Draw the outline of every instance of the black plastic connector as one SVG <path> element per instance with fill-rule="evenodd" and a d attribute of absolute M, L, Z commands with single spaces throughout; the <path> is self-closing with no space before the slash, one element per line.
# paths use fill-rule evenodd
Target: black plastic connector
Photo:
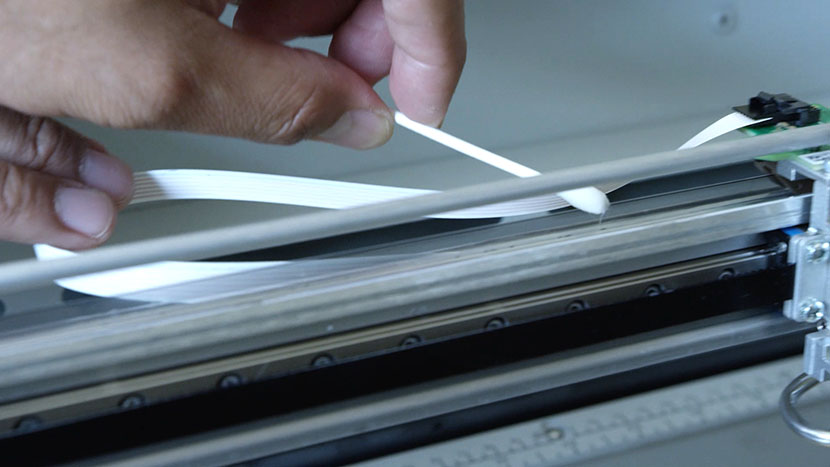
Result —
<path fill-rule="evenodd" d="M 771 119 L 751 127 L 762 127 L 771 126 L 781 122 L 787 122 L 797 127 L 801 127 L 818 123 L 820 115 L 820 110 L 787 94 L 772 94 L 765 92 L 760 92 L 757 96 L 750 98 L 748 105 L 734 107 L 735 110 L 751 118 L 756 119 L 770 118 Z"/>

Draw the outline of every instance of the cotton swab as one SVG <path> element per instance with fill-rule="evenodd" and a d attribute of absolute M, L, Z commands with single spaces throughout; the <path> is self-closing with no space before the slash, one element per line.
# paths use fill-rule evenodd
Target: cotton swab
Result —
<path fill-rule="evenodd" d="M 436 128 L 431 127 L 412 120 L 399 111 L 394 114 L 396 123 L 412 131 L 461 153 L 516 176 L 524 178 L 539 176 L 540 172 L 470 143 Z M 597 188 L 591 187 L 585 187 L 556 193 L 574 207 L 592 214 L 602 215 L 609 208 L 609 201 L 605 194 Z"/>

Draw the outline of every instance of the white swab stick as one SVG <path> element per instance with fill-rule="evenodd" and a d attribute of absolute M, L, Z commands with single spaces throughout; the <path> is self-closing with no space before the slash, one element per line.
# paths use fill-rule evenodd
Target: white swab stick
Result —
<path fill-rule="evenodd" d="M 541 173 L 537 171 L 456 137 L 449 134 L 439 129 L 428 126 L 412 120 L 399 111 L 395 113 L 395 121 L 400 125 L 430 139 L 461 153 L 504 171 L 523 178 L 531 177 L 540 175 Z"/>
<path fill-rule="evenodd" d="M 395 114 L 395 122 L 412 131 L 468 156 L 504 171 L 523 178 L 538 176 L 540 172 L 489 151 L 435 128 L 413 121 L 398 110 Z M 556 194 L 578 209 L 594 214 L 602 214 L 608 209 L 609 201 L 603 192 L 593 187 L 584 187 Z"/>

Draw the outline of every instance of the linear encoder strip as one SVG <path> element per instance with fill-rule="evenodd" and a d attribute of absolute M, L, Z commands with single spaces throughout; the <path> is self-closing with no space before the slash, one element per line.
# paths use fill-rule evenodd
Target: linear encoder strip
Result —
<path fill-rule="evenodd" d="M 224 200 L 271 203 L 330 209 L 346 209 L 434 193 L 433 190 L 377 185 L 269 174 L 193 169 L 167 169 L 135 173 L 135 193 L 130 205 L 152 202 L 175 200 Z M 289 264 L 289 261 L 203 262 L 166 261 L 61 279 L 55 282 L 62 287 L 86 294 L 108 297 L 134 295 L 138 292 Z M 429 217 L 448 219 L 473 219 L 496 218 L 538 213 L 567 207 L 569 203 L 560 196 L 550 195 L 516 200 L 434 215 Z M 680 149 L 692 148 L 731 131 L 761 122 L 735 112 L 724 117 L 706 128 L 683 145 Z M 75 256 L 74 252 L 40 244 L 33 247 L 39 260 L 46 260 Z M 163 294 L 154 296 L 156 300 L 183 302 L 204 299 L 207 295 L 194 290 L 192 296 L 178 292 L 167 297 Z M 590 190 L 599 190 L 589 187 L 584 189 L 569 190 L 597 205 Z M 599 187 L 606 192 L 618 188 L 621 184 Z M 351 262 L 369 259 L 352 259 Z"/>

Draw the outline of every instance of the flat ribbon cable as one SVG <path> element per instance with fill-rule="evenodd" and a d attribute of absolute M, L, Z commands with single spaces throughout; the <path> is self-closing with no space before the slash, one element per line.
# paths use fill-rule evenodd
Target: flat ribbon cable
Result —
<path fill-rule="evenodd" d="M 430 190 L 256 173 L 193 169 L 166 169 L 135 173 L 135 193 L 130 205 L 152 202 L 175 200 L 228 200 L 292 205 L 328 209 L 346 209 L 388 201 L 399 200 L 436 192 Z M 166 261 L 61 279 L 55 282 L 61 287 L 86 294 L 107 297 L 135 296 L 139 292 L 289 264 L 289 261 L 205 262 Z M 429 217 L 445 219 L 477 219 L 506 217 L 544 212 L 564 208 L 570 204 L 590 212 L 603 212 L 607 199 L 602 191 L 592 186 L 546 196 L 528 198 L 434 215 Z M 521 177 L 537 176 L 539 172 L 435 129 L 418 124 L 398 113 L 396 120 L 399 124 L 488 164 Z M 682 145 L 680 149 L 692 148 L 732 131 L 761 122 L 736 112 L 726 116 L 709 126 Z M 188 293 L 153 294 L 153 300 L 167 302 L 187 302 L 204 300 L 216 296 L 217 291 L 206 292 L 195 289 Z M 38 259 L 46 260 L 75 256 L 73 252 L 38 243 L 33 248 Z M 346 261 L 351 267 L 359 266 L 354 262 L 372 264 L 370 258 L 353 258 Z M 320 263 L 325 267 L 338 268 L 340 264 Z"/>

